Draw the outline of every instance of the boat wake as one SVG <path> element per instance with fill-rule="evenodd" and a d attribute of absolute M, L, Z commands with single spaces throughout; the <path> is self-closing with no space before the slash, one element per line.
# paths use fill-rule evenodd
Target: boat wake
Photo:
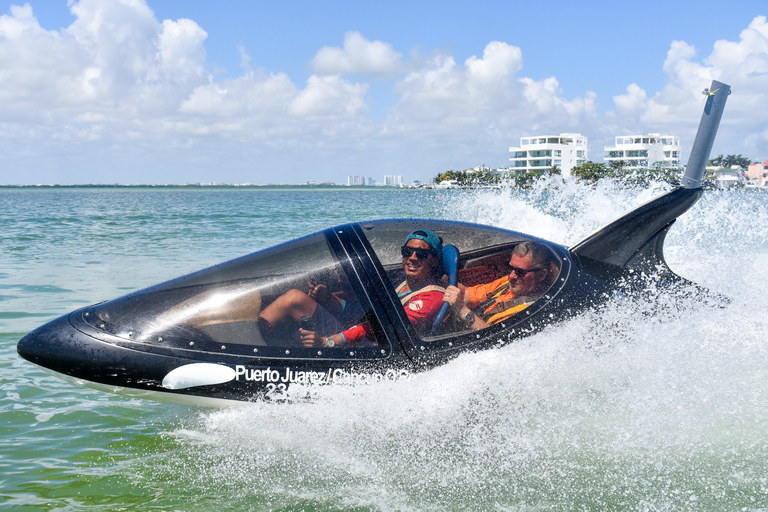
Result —
<path fill-rule="evenodd" d="M 184 484 L 212 496 L 269 497 L 270 508 L 302 506 L 326 509 L 353 507 L 380 510 L 503 510 L 535 508 L 574 510 L 588 502 L 593 509 L 694 510 L 767 507 L 768 435 L 764 429 L 768 391 L 768 324 L 764 284 L 768 278 L 768 242 L 765 235 L 766 197 L 754 192 L 707 192 L 699 203 L 670 230 L 665 247 L 668 264 L 675 272 L 731 299 L 729 304 L 714 305 L 653 289 L 642 298 L 624 297 L 512 344 L 482 352 L 463 354 L 448 364 L 404 380 L 375 382 L 366 385 L 319 388 L 312 403 L 256 403 L 226 410 L 202 411 L 166 433 L 179 446 L 176 452 L 153 462 L 152 471 L 183 476 Z M 444 217 L 493 224 L 570 244 L 623 212 L 657 195 L 659 190 L 627 190 L 604 182 L 593 188 L 571 184 L 524 191 L 479 191 L 458 193 Z"/>

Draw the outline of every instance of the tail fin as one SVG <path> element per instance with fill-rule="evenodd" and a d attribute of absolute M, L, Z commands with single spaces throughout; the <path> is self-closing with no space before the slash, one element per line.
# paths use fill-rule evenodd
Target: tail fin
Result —
<path fill-rule="evenodd" d="M 570 251 L 579 257 L 587 271 L 593 270 L 599 274 L 609 274 L 631 265 L 650 264 L 662 264 L 666 267 L 663 255 L 663 243 L 666 233 L 676 219 L 690 208 L 702 196 L 702 180 L 730 88 L 728 85 L 713 80 L 711 89 L 704 89 L 707 96 L 704 111 L 681 186 L 639 207 L 607 225 L 573 246 Z"/>

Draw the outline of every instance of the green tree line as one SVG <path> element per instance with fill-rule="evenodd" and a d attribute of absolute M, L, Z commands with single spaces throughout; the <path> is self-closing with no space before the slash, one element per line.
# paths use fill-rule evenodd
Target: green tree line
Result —
<path fill-rule="evenodd" d="M 724 167 L 729 168 L 733 166 L 737 166 L 745 170 L 746 170 L 751 163 L 752 163 L 750 159 L 741 155 L 730 155 L 724 156 L 721 154 L 709 160 L 709 164 L 713 166 Z"/>
<path fill-rule="evenodd" d="M 609 165 L 589 161 L 582 165 L 575 167 L 571 170 L 571 175 L 580 180 L 592 183 L 604 178 L 608 178 L 621 180 L 640 185 L 652 182 L 666 182 L 675 185 L 679 185 L 683 172 L 683 168 L 655 167 L 647 169 L 625 169 L 624 162 L 620 161 L 613 162 Z"/>
<path fill-rule="evenodd" d="M 435 183 L 439 183 L 443 181 L 452 180 L 456 181 L 458 186 L 467 187 L 482 185 L 491 185 L 499 183 L 499 177 L 493 174 L 489 171 L 481 171 L 477 172 L 471 171 L 459 171 L 449 170 L 439 174 L 434 178 Z"/>
<path fill-rule="evenodd" d="M 679 185 L 685 169 L 656 166 L 646 169 L 626 169 L 625 161 L 613 161 L 610 165 L 588 161 L 582 165 L 575 167 L 571 170 L 571 175 L 579 180 L 592 183 L 604 178 L 618 179 L 633 184 L 643 185 L 652 182 L 665 182 L 675 185 Z M 488 170 L 478 171 L 459 171 L 449 170 L 437 175 L 434 180 L 436 184 L 446 180 L 453 180 L 461 187 L 468 187 L 494 185 L 502 182 L 502 177 Z M 740 155 L 719 155 L 707 161 L 710 166 L 729 168 L 736 165 L 745 171 L 752 161 Z M 556 165 L 542 174 L 538 173 L 515 174 L 503 179 L 521 187 L 530 186 L 533 181 L 544 175 L 561 174 L 561 170 Z M 709 180 L 705 176 L 705 184 L 713 185 Z"/>
<path fill-rule="evenodd" d="M 490 170 L 476 171 L 458 171 L 450 170 L 437 174 L 434 179 L 435 184 L 443 181 L 454 180 L 458 186 L 463 187 L 488 186 L 496 185 L 504 181 L 511 181 L 516 185 L 520 187 L 528 186 L 535 180 L 545 175 L 556 174 L 561 174 L 561 170 L 556 165 L 544 173 L 536 173 L 514 174 L 507 177 L 492 173 Z"/>
<path fill-rule="evenodd" d="M 679 185 L 685 169 L 656 166 L 648 169 L 625 169 L 625 161 L 615 161 L 608 165 L 589 161 L 572 169 L 571 174 L 582 181 L 595 182 L 603 178 L 618 179 L 637 184 L 646 184 L 652 182 L 665 182 L 675 185 Z M 718 155 L 708 161 L 709 166 L 729 168 L 735 165 L 745 171 L 752 161 L 740 155 Z M 705 175 L 705 185 L 713 186 L 712 176 Z"/>

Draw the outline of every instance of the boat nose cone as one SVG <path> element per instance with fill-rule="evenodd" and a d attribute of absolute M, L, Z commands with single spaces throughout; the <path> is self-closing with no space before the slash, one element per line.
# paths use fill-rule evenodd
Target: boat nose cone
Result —
<path fill-rule="evenodd" d="M 77 357 L 77 347 L 82 345 L 82 340 L 83 334 L 76 330 L 69 322 L 67 316 L 63 316 L 34 330 L 22 338 L 17 345 L 17 352 L 23 358 L 38 365 L 52 370 L 59 371 L 64 367 L 71 366 L 72 359 Z"/>

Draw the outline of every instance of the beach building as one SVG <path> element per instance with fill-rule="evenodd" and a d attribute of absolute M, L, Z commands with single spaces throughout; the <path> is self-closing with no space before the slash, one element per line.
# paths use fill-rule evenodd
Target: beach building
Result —
<path fill-rule="evenodd" d="M 555 167 L 559 168 L 564 178 L 569 176 L 572 168 L 584 164 L 588 157 L 588 139 L 580 134 L 572 133 L 565 133 L 558 135 L 541 135 L 520 138 L 520 147 L 510 147 L 510 171 L 514 173 L 543 173 Z"/>
<path fill-rule="evenodd" d="M 433 185 L 433 188 L 438 189 L 447 189 L 460 188 L 458 184 L 457 180 L 445 180 Z"/>
<path fill-rule="evenodd" d="M 366 184 L 365 179 L 363 176 L 348 176 L 347 179 L 347 185 L 350 186 L 363 186 Z"/>
<path fill-rule="evenodd" d="M 616 136 L 614 146 L 605 146 L 605 161 L 608 166 L 615 162 L 623 162 L 623 168 L 628 170 L 637 169 L 647 169 L 656 167 L 675 168 L 682 168 L 680 141 L 679 136 L 657 134 Z"/>
<path fill-rule="evenodd" d="M 480 166 L 478 166 L 473 168 L 467 169 L 464 170 L 464 172 L 472 174 L 486 173 L 490 173 L 493 174 L 495 170 L 491 168 L 484 165 Z"/>
<path fill-rule="evenodd" d="M 768 159 L 762 163 L 758 163 L 750 164 L 747 171 L 746 175 L 748 179 L 753 180 L 758 188 L 764 188 L 768 182 Z"/>
<path fill-rule="evenodd" d="M 712 172 L 713 179 L 715 184 L 718 189 L 729 189 L 741 185 L 743 186 L 746 180 L 744 171 L 740 166 L 735 165 L 730 167 L 717 167 Z"/>

